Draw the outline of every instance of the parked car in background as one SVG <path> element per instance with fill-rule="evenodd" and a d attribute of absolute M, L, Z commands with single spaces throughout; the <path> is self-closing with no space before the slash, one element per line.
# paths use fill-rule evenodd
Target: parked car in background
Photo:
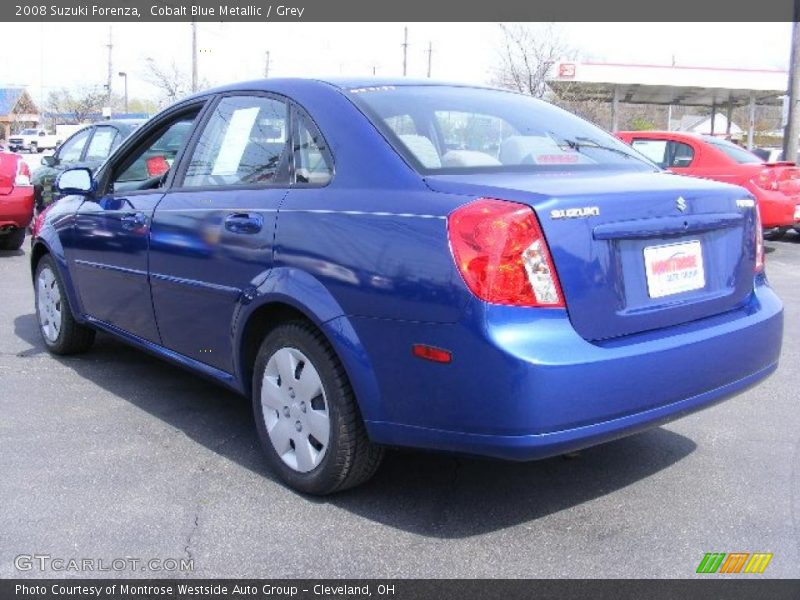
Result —
<path fill-rule="evenodd" d="M 783 152 L 783 148 L 773 147 L 761 147 L 752 149 L 752 153 L 759 157 L 764 163 L 773 163 L 780 162 Z"/>
<path fill-rule="evenodd" d="M 133 133 L 94 174 L 82 167 L 63 171 L 57 184 L 64 196 L 47 211 L 30 255 L 37 319 L 44 343 L 53 354 L 87 351 L 98 329 L 202 374 L 251 398 L 257 430 L 270 465 L 288 484 L 304 492 L 325 494 L 357 485 L 375 473 L 387 444 L 522 460 L 558 455 L 637 432 L 711 405 L 753 385 L 776 369 L 781 346 L 784 310 L 764 274 L 764 247 L 754 199 L 738 186 L 666 173 L 610 134 L 553 105 L 512 92 L 403 79 L 334 81 L 270 79 L 209 90 L 168 108 Z"/>
<path fill-rule="evenodd" d="M 58 175 L 67 168 L 84 167 L 93 171 L 102 164 L 111 152 L 138 127 L 142 124 L 145 120 L 123 120 L 105 121 L 86 126 L 74 133 L 50 156 L 44 156 L 41 160 L 42 166 L 33 171 L 32 180 L 35 190 L 36 210 L 40 211 L 54 201 L 54 183 Z"/>
<path fill-rule="evenodd" d="M 8 149 L 13 152 L 22 151 L 27 151 L 31 153 L 43 152 L 44 150 L 54 149 L 59 145 L 60 141 L 57 135 L 49 133 L 46 129 L 38 128 L 29 128 L 9 137 L 8 144 Z"/>
<path fill-rule="evenodd" d="M 800 169 L 791 162 L 766 163 L 756 155 L 733 143 L 716 137 L 681 132 L 653 131 L 623 131 L 617 133 L 618 137 L 632 146 L 661 167 L 678 174 L 711 179 L 744 187 L 757 199 L 762 225 L 768 238 L 779 239 L 791 228 L 800 228 Z"/>
<path fill-rule="evenodd" d="M 26 230 L 32 219 L 34 207 L 34 194 L 30 179 L 30 171 L 24 160 L 18 154 L 7 152 L 0 152 L 0 250 L 15 250 L 21 247 L 25 238 Z"/>

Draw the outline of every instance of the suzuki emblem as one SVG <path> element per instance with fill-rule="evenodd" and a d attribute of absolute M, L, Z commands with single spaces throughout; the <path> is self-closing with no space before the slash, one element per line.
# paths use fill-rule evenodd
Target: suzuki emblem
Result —
<path fill-rule="evenodd" d="M 687 204 L 686 200 L 682 197 L 678 197 L 676 201 L 676 206 L 679 211 L 684 212 L 687 208 Z"/>

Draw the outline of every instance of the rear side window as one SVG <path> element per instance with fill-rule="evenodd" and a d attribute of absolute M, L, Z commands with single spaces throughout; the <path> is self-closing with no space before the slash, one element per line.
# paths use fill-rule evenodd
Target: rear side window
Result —
<path fill-rule="evenodd" d="M 325 185 L 331 180 L 333 173 L 332 159 L 326 143 L 320 132 L 308 116 L 303 113 L 297 112 L 297 137 L 294 149 L 294 182 L 300 184 Z"/>
<path fill-rule="evenodd" d="M 182 187 L 226 186 L 235 185 L 271 185 L 288 182 L 288 108 L 285 102 L 272 98 L 252 96 L 224 97 L 215 108 L 192 153 Z"/>
<path fill-rule="evenodd" d="M 679 167 L 677 168 L 689 167 L 694 157 L 694 149 L 689 145 L 681 142 L 673 141 L 671 144 L 672 147 L 670 165 L 672 167 Z"/>

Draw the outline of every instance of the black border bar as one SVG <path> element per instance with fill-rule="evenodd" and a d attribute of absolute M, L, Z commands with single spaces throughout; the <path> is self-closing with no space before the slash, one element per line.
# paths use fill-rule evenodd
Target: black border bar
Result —
<path fill-rule="evenodd" d="M 401 0 L 194 0 L 4 0 L 0 4 L 0 21 L 112 22 L 183 21 L 315 22 L 471 22 L 584 21 L 669 22 L 680 21 L 703 22 L 745 22 L 792 21 L 795 0 L 771 0 L 724 2 L 712 0 L 671 0 L 667 2 L 650 0 Z M 714 30 L 709 29 L 708 42 L 714 44 Z M 293 11 L 280 10 L 280 7 L 298 9 Z"/>
<path fill-rule="evenodd" d="M 429 580 L 380 579 L 360 580 L 266 580 L 202 579 L 198 580 L 110 579 L 0 579 L 0 598 L 8 600 L 224 600 L 326 600 L 337 598 L 352 600 L 378 599 L 401 600 L 462 600 L 474 598 L 484 600 L 552 600 L 566 598 L 573 600 L 688 600 L 696 598 L 706 600 L 795 600 L 800 597 L 800 580 L 775 580 L 752 578 L 723 577 L 716 575 L 692 580 Z M 252 591 L 246 594 L 234 594 L 235 585 Z M 180 593 L 181 586 L 193 587 L 194 593 Z M 356 588 L 360 593 L 347 593 L 349 588 Z"/>

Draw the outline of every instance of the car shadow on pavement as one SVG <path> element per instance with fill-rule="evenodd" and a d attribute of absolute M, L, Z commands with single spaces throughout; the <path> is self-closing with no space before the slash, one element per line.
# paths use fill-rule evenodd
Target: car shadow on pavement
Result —
<path fill-rule="evenodd" d="M 373 480 L 360 487 L 326 498 L 305 497 L 306 502 L 333 505 L 368 520 L 419 535 L 438 538 L 464 538 L 513 527 L 588 502 L 654 475 L 688 456 L 697 447 L 692 440 L 663 428 L 659 428 L 583 451 L 574 458 L 558 457 L 537 462 L 515 463 L 433 453 L 391 450 Z M 89 353 L 73 357 L 53 357 L 56 361 L 109 392 L 183 432 L 193 440 L 220 455 L 280 485 L 263 461 L 248 402 L 238 395 L 161 360 L 130 347 L 102 333 Z M 34 314 L 27 314 L 15 319 L 15 334 L 34 347 L 25 356 L 46 351 L 40 338 Z"/>
<path fill-rule="evenodd" d="M 21 256 L 25 254 L 24 250 L 20 249 L 15 250 L 0 250 L 0 258 Z"/>

